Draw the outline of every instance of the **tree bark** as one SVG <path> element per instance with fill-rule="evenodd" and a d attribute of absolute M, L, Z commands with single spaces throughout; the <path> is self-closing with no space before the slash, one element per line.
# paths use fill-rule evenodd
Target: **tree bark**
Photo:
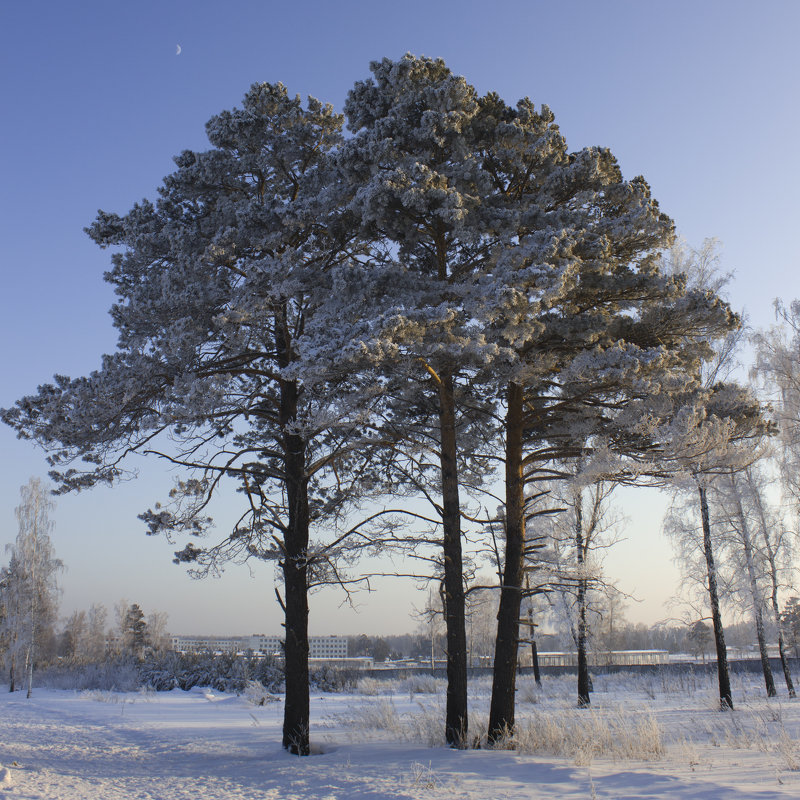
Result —
<path fill-rule="evenodd" d="M 533 607 L 531 600 L 528 610 L 528 624 L 530 640 L 531 654 L 531 665 L 533 670 L 535 683 L 539 687 L 541 687 L 541 680 L 538 653 L 538 649 L 534 634 L 535 630 L 533 619 Z M 529 579 L 526 574 L 525 583 L 525 590 L 529 595 L 530 589 Z"/>
<path fill-rule="evenodd" d="M 33 646 L 31 645 L 26 653 L 26 676 L 27 687 L 26 698 L 29 699 L 32 695 L 33 658 Z"/>
<path fill-rule="evenodd" d="M 302 437 L 293 432 L 292 424 L 296 418 L 299 391 L 295 381 L 282 381 L 280 385 L 280 422 L 283 433 L 283 454 L 288 517 L 288 523 L 284 535 L 284 548 L 282 564 L 285 594 L 285 641 L 284 648 L 286 689 L 282 743 L 284 748 L 297 755 L 310 755 L 310 724 L 308 614 L 308 555 L 309 531 L 308 480 L 306 474 L 306 444 Z"/>
<path fill-rule="evenodd" d="M 531 641 L 531 652 L 534 677 L 537 686 L 541 686 L 541 679 L 537 643 L 533 638 Z"/>
<path fill-rule="evenodd" d="M 447 648 L 447 686 L 445 733 L 447 744 L 456 747 L 466 747 L 468 728 L 466 617 L 463 572 L 456 434 L 454 380 L 452 375 L 443 375 L 439 384 L 440 454 L 443 516 L 444 608 Z"/>
<path fill-rule="evenodd" d="M 698 489 L 700 500 L 703 535 L 703 545 L 707 568 L 709 597 L 713 624 L 717 659 L 720 705 L 721 710 L 733 710 L 727 654 L 719 604 L 716 573 L 711 536 L 708 505 L 705 488 L 699 485 Z"/>
<path fill-rule="evenodd" d="M 577 641 L 576 640 L 577 654 L 578 708 L 585 708 L 590 706 L 590 683 L 587 653 L 587 631 L 586 608 L 587 581 L 583 573 L 585 562 L 585 549 L 583 530 L 582 497 L 579 491 L 575 495 L 575 537 L 578 572 L 577 600 L 578 612 Z"/>
<path fill-rule="evenodd" d="M 489 743 L 496 743 L 513 733 L 515 721 L 515 702 L 517 657 L 524 562 L 525 527 L 524 510 L 524 487 L 522 453 L 523 415 L 523 391 L 521 385 L 510 383 L 507 393 L 505 466 L 506 488 L 505 529 L 506 537 L 493 671 L 493 679 L 488 732 Z"/>

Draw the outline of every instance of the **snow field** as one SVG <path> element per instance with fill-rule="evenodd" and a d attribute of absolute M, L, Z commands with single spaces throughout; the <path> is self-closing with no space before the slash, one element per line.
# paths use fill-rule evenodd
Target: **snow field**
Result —
<path fill-rule="evenodd" d="M 158 693 L 77 692 L 37 689 L 28 701 L 22 692 L 0 694 L 0 762 L 9 779 L 0 785 L 2 800 L 124 800 L 244 799 L 291 800 L 381 800 L 385 798 L 491 800 L 532 800 L 562 798 L 691 798 L 695 800 L 762 800 L 800 796 L 800 703 L 783 697 L 767 700 L 756 676 L 734 676 L 735 712 L 718 712 L 713 680 L 703 675 L 596 675 L 590 710 L 575 709 L 575 677 L 545 678 L 541 691 L 526 676 L 519 685 L 518 732 L 511 750 L 450 750 L 443 746 L 443 683 L 424 676 L 388 683 L 365 678 L 355 694 L 312 694 L 313 756 L 300 760 L 279 748 L 283 703 L 251 686 L 241 697 L 203 689 Z M 472 732 L 478 738 L 485 730 L 490 683 L 484 678 L 471 684 Z"/>

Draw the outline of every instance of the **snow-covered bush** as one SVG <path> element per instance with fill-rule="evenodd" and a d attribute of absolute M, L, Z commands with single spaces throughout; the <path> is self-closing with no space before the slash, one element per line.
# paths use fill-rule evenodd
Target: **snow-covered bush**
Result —
<path fill-rule="evenodd" d="M 197 686 L 206 686 L 218 691 L 242 693 L 251 681 L 257 681 L 271 691 L 279 690 L 283 680 L 283 671 L 273 660 L 246 655 L 201 653 L 197 654 L 182 654 L 170 652 L 142 663 L 140 667 L 141 684 L 162 692 L 174 688 L 187 690 Z"/>
<path fill-rule="evenodd" d="M 144 661 L 120 658 L 98 663 L 78 664 L 63 662 L 36 672 L 36 685 L 55 689 L 119 691 L 134 691 L 141 688 L 148 688 L 157 691 L 168 691 L 175 688 L 187 690 L 197 686 L 207 686 L 218 691 L 243 693 L 251 682 L 257 682 L 270 692 L 281 691 L 283 679 L 283 669 L 271 659 L 225 654 L 184 654 L 169 652 L 152 655 Z"/>
<path fill-rule="evenodd" d="M 356 688 L 357 673 L 350 669 L 341 669 L 329 666 L 318 666 L 310 669 L 310 683 L 313 688 L 318 691 L 335 693 L 342 692 L 351 692 Z"/>
<path fill-rule="evenodd" d="M 92 690 L 113 691 L 134 691 L 141 686 L 139 670 L 139 664 L 124 657 L 90 664 L 56 663 L 34 673 L 34 682 L 36 686 L 47 688 L 80 691 Z"/>
<path fill-rule="evenodd" d="M 258 706 L 263 706 L 273 702 L 278 702 L 279 698 L 273 693 L 266 688 L 258 681 L 252 680 L 248 681 L 242 694 L 251 704 Z"/>

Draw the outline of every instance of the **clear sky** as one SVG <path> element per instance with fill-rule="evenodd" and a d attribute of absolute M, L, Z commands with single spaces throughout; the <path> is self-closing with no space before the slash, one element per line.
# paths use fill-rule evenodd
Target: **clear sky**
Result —
<path fill-rule="evenodd" d="M 212 1 L 65 2 L 4 2 L 0 22 L 0 316 L 2 364 L 0 406 L 8 406 L 56 373 L 78 376 L 92 370 L 116 342 L 107 312 L 113 297 L 101 278 L 109 259 L 82 233 L 99 208 L 125 213 L 135 201 L 152 196 L 180 150 L 205 148 L 204 122 L 212 115 L 237 104 L 253 81 L 283 81 L 292 93 L 311 94 L 340 108 L 352 83 L 368 76 L 369 60 L 411 53 L 441 58 L 483 92 L 494 90 L 510 103 L 525 95 L 552 108 L 572 150 L 591 144 L 611 147 L 626 177 L 645 175 L 661 205 L 691 245 L 716 236 L 723 244 L 724 267 L 737 272 L 730 299 L 757 327 L 772 324 L 772 299 L 800 297 L 797 272 L 800 99 L 800 3 L 790 0 L 551 1 L 379 0 Z M 141 462 L 141 478 L 113 490 L 102 489 L 58 499 L 54 545 L 69 568 L 62 581 L 64 613 L 99 601 L 111 606 L 121 598 L 167 612 L 174 633 L 279 632 L 280 614 L 274 599 L 272 566 L 231 567 L 221 580 L 194 582 L 169 561 L 175 546 L 146 536 L 135 515 L 166 494 L 172 478 L 159 464 Z M 670 550 L 659 533 L 663 500 L 651 493 L 627 494 L 623 510 L 630 518 L 625 542 L 607 556 L 608 570 L 643 601 L 628 610 L 634 620 L 666 618 L 665 600 L 676 590 Z M 312 600 L 311 633 L 394 632 L 413 628 L 406 609 L 425 600 L 397 583 L 366 599 L 357 615 L 329 592 Z M 14 540 L 19 486 L 47 469 L 41 452 L 0 428 L 0 544 Z"/>

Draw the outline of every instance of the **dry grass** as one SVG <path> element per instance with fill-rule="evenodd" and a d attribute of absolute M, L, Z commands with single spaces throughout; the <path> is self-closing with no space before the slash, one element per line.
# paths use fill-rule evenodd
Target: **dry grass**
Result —
<path fill-rule="evenodd" d="M 548 679 L 540 689 L 532 680 L 521 680 L 518 686 L 517 724 L 514 733 L 495 745 L 496 749 L 509 749 L 521 754 L 565 758 L 580 766 L 590 766 L 597 758 L 623 762 L 676 760 L 692 768 L 715 761 L 721 750 L 751 750 L 773 755 L 777 772 L 800 772 L 800 734 L 792 707 L 779 699 L 767 700 L 753 678 L 737 678 L 735 688 L 736 710 L 720 713 L 714 678 L 691 673 L 596 676 L 592 708 L 576 709 L 574 675 Z M 425 676 L 423 681 L 399 681 L 378 686 L 367 683 L 361 690 L 380 692 L 382 696 L 363 699 L 339 722 L 352 729 L 354 736 L 363 736 L 369 731 L 380 731 L 399 741 L 421 743 L 431 747 L 445 747 L 443 682 Z M 470 744 L 475 747 L 487 747 L 486 727 L 489 687 L 483 678 L 470 684 Z"/>
<path fill-rule="evenodd" d="M 616 712 L 577 710 L 563 710 L 532 714 L 517 724 L 515 733 L 494 745 L 500 749 L 512 749 L 524 754 L 568 757 L 581 766 L 590 765 L 595 758 L 609 758 L 615 760 L 658 760 L 664 757 L 666 750 L 664 733 L 654 715 L 649 712 L 639 712 L 633 715 Z"/>

